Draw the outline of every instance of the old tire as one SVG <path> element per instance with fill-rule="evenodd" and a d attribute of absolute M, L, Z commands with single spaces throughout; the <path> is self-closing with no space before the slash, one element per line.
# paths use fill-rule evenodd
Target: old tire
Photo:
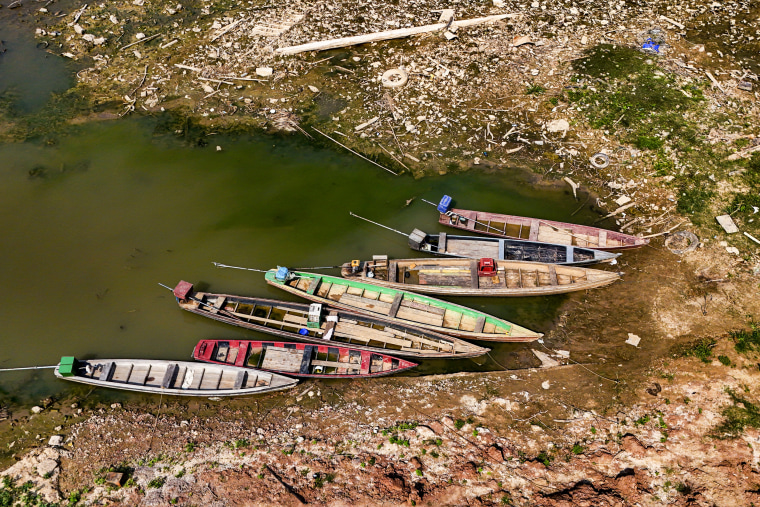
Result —
<path fill-rule="evenodd" d="M 382 75 L 381 80 L 383 87 L 390 88 L 397 88 L 403 86 L 407 83 L 408 79 L 408 73 L 404 69 L 400 68 L 395 68 L 387 71 Z"/>
<path fill-rule="evenodd" d="M 699 239 L 695 234 L 689 231 L 679 231 L 670 235 L 665 241 L 665 247 L 673 253 L 679 255 L 695 250 L 699 244 Z"/>
<path fill-rule="evenodd" d="M 589 159 L 589 163 L 594 167 L 598 169 L 602 169 L 607 167 L 610 163 L 609 156 L 605 154 L 600 152 L 593 155 Z"/>

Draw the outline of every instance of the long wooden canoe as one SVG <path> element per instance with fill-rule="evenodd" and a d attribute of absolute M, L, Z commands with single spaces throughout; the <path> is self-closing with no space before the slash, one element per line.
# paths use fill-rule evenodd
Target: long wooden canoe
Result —
<path fill-rule="evenodd" d="M 96 386 L 148 393 L 187 396 L 222 397 L 248 395 L 265 393 L 292 388 L 297 384 L 298 380 L 274 373 L 234 366 L 208 364 L 193 362 L 158 360 L 118 359 L 78 360 L 72 357 L 64 357 L 54 371 L 58 378 Z"/>
<path fill-rule="evenodd" d="M 332 345 L 397 356 L 415 358 L 463 358 L 481 356 L 490 350 L 450 336 L 423 329 L 413 327 L 401 322 L 392 322 L 375 317 L 333 309 L 323 312 L 320 307 L 311 313 L 312 322 L 309 326 L 310 305 L 259 298 L 200 292 L 194 292 L 192 284 L 182 281 L 174 288 L 174 295 L 182 309 L 229 324 L 281 337 L 290 340 L 296 340 L 321 345 Z"/>
<path fill-rule="evenodd" d="M 483 259 L 492 263 L 492 269 L 481 269 L 480 261 L 475 259 L 451 258 L 391 259 L 380 256 L 376 260 L 359 262 L 358 266 L 347 263 L 342 266 L 341 275 L 346 278 L 384 287 L 436 295 L 501 296 L 539 296 L 565 293 L 599 287 L 612 283 L 621 277 L 618 273 L 579 267 L 540 263 Z"/>
<path fill-rule="evenodd" d="M 269 284 L 310 300 L 352 312 L 374 315 L 391 321 L 423 328 L 467 339 L 506 342 L 519 342 L 532 341 L 540 338 L 542 334 L 476 310 L 426 296 L 392 288 L 375 285 L 354 280 L 306 272 L 288 271 L 284 267 L 277 270 L 269 270 L 264 277 Z"/>
<path fill-rule="evenodd" d="M 226 340 L 201 340 L 194 349 L 193 357 L 197 360 L 211 363 L 236 365 L 270 371 L 295 377 L 316 378 L 362 378 L 383 376 L 397 373 L 418 366 L 414 363 L 384 354 L 340 346 L 318 345 L 299 343 Z"/>
<path fill-rule="evenodd" d="M 618 232 L 589 226 L 532 218 L 459 209 L 449 209 L 440 213 L 439 222 L 443 225 L 471 232 L 504 238 L 522 239 L 547 243 L 564 244 L 601 250 L 620 250 L 634 248 L 648 244 L 649 240 Z"/>
<path fill-rule="evenodd" d="M 409 246 L 415 250 L 448 257 L 481 258 L 492 258 L 497 260 L 537 262 L 573 266 L 582 266 L 611 261 L 621 254 L 564 244 L 546 243 L 523 240 L 477 236 L 461 236 L 444 233 L 429 235 L 416 228 L 409 236 Z"/>

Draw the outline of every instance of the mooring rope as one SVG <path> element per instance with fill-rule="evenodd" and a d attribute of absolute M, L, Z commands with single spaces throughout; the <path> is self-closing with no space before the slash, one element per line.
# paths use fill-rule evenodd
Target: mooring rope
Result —
<path fill-rule="evenodd" d="M 235 266 L 227 265 L 217 262 L 213 262 L 214 266 L 220 268 L 226 268 L 242 270 L 266 273 L 273 270 L 265 270 L 254 268 L 250 268 Z M 338 265 L 334 266 L 327 266 L 309 267 L 305 267 L 287 268 L 293 270 L 308 270 L 329 269 L 333 269 L 342 268 L 342 265 Z"/>
<path fill-rule="evenodd" d="M 55 368 L 58 366 L 56 365 L 51 365 L 49 366 L 38 366 L 24 367 L 10 368 L 0 369 L 0 372 L 9 371 L 29 370 L 38 369 L 44 369 Z"/>

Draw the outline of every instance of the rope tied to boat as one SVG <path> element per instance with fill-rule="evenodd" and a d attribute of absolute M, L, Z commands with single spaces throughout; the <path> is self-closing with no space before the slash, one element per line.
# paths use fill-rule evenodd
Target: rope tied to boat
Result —
<path fill-rule="evenodd" d="M 217 262 L 212 262 L 216 268 L 225 268 L 242 270 L 258 272 L 262 273 L 266 273 L 273 270 L 265 270 L 254 268 L 250 268 L 228 265 Z M 291 270 L 307 270 L 330 269 L 337 269 L 342 268 L 342 265 L 336 265 L 334 266 L 328 266 L 306 267 L 302 267 L 288 268 Z"/>
<path fill-rule="evenodd" d="M 46 365 L 44 366 L 36 366 L 24 367 L 8 368 L 0 369 L 0 372 L 15 371 L 25 370 L 44 369 L 48 369 L 55 368 L 58 366 L 56 365 Z"/>

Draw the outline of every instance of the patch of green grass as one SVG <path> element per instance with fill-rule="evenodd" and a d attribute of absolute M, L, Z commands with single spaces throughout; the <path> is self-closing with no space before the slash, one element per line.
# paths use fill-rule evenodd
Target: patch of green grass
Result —
<path fill-rule="evenodd" d="M 695 357 L 706 363 L 711 362 L 712 352 L 712 348 L 716 345 L 716 341 L 711 338 L 703 338 L 689 344 L 683 345 L 677 348 L 675 354 L 682 357 Z"/>
<path fill-rule="evenodd" d="M 636 139 L 634 143 L 637 148 L 642 149 L 646 149 L 654 151 L 659 150 L 664 144 L 664 140 L 659 137 L 648 135 L 639 135 Z"/>
<path fill-rule="evenodd" d="M 679 482 L 675 484 L 674 488 L 678 493 L 686 496 L 690 495 L 692 491 L 691 487 L 684 483 Z"/>
<path fill-rule="evenodd" d="M 745 330 L 733 331 L 729 333 L 730 338 L 734 341 L 734 347 L 737 352 L 741 354 L 745 354 L 752 351 L 756 351 L 760 350 L 760 327 L 753 324 L 750 330 Z"/>
<path fill-rule="evenodd" d="M 335 474 L 330 473 L 324 474 L 318 474 L 320 473 L 314 475 L 314 484 L 315 488 L 322 488 L 325 483 L 330 483 L 334 482 Z"/>
<path fill-rule="evenodd" d="M 408 439 L 404 439 L 400 438 L 396 435 L 391 435 L 393 436 L 389 437 L 389 442 L 393 444 L 396 444 L 401 446 L 408 447 L 410 446 L 410 443 Z"/>
<path fill-rule="evenodd" d="M 536 459 L 543 464 L 544 464 L 544 466 L 548 468 L 550 466 L 552 459 L 548 452 L 544 451 L 541 451 L 537 457 Z"/>
<path fill-rule="evenodd" d="M 755 152 L 752 156 L 746 163 L 745 171 L 742 175 L 743 182 L 748 189 L 740 193 L 735 193 L 728 207 L 728 212 L 732 214 L 732 218 L 740 223 L 744 227 L 756 230 L 760 230 L 760 222 L 754 212 L 755 207 L 760 208 L 760 153 Z M 750 219 L 756 219 L 752 222 L 749 222 Z"/>
<path fill-rule="evenodd" d="M 704 175 L 682 178 L 679 187 L 679 191 L 676 208 L 679 213 L 690 215 L 697 215 L 707 210 L 710 200 L 715 194 L 712 181 Z"/>
<path fill-rule="evenodd" d="M 682 88 L 675 75 L 664 73 L 659 70 L 653 59 L 632 48 L 603 44 L 587 50 L 585 57 L 573 62 L 573 67 L 579 87 L 568 92 L 568 100 L 584 110 L 591 127 L 612 132 L 621 131 L 623 140 L 642 149 L 657 151 L 663 146 L 665 139 L 671 139 L 684 150 L 698 142 L 696 127 L 684 118 L 684 113 L 696 107 L 703 99 L 701 92 L 697 87 Z"/>
<path fill-rule="evenodd" d="M 147 487 L 150 488 L 160 488 L 164 485 L 165 481 L 165 477 L 157 477 L 148 482 Z"/>
<path fill-rule="evenodd" d="M 415 421 L 410 422 L 402 422 L 395 425 L 382 430 L 382 435 L 387 436 L 391 434 L 406 430 L 412 430 L 416 428 L 419 424 L 419 423 Z"/>
<path fill-rule="evenodd" d="M 724 355 L 719 355 L 718 358 L 719 362 L 725 366 L 729 366 L 731 365 L 731 361 L 730 358 Z"/>
<path fill-rule="evenodd" d="M 585 449 L 584 448 L 584 447 L 577 443 L 575 444 L 574 444 L 571 450 L 573 454 L 578 455 L 583 453 Z"/>
<path fill-rule="evenodd" d="M 651 417 L 647 414 L 633 422 L 635 426 L 640 426 L 645 424 L 649 422 Z"/>
<path fill-rule="evenodd" d="M 234 443 L 234 448 L 236 449 L 250 446 L 250 442 L 246 439 L 237 439 Z"/>
<path fill-rule="evenodd" d="M 725 407 L 722 411 L 724 421 L 714 428 L 711 432 L 711 436 L 720 439 L 729 439 L 738 437 L 746 427 L 756 428 L 760 428 L 760 407 L 749 400 L 743 395 L 734 391 L 730 388 L 726 388 L 726 392 L 731 399 L 733 404 Z"/>
<path fill-rule="evenodd" d="M 540 95 L 544 94 L 546 90 L 543 86 L 536 84 L 532 84 L 526 87 L 526 95 Z"/>

